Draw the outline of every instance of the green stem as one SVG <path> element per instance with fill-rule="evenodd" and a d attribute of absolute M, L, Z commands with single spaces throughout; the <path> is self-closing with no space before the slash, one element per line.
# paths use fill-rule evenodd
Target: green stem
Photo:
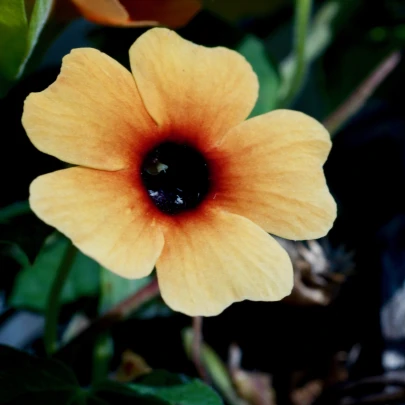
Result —
<path fill-rule="evenodd" d="M 57 349 L 57 330 L 60 307 L 60 296 L 65 282 L 71 268 L 77 252 L 77 248 L 69 241 L 69 244 L 66 249 L 64 256 L 58 269 L 49 294 L 47 302 L 45 317 L 44 343 L 47 354 L 50 355 Z"/>
<path fill-rule="evenodd" d="M 86 344 L 94 344 L 95 338 L 104 332 L 108 331 L 115 324 L 123 320 L 142 305 L 159 295 L 159 288 L 157 279 L 155 277 L 152 281 L 134 294 L 112 308 L 96 320 L 86 329 L 70 341 L 55 354 L 55 357 L 63 361 L 68 361 L 71 354 L 75 349 L 78 346 Z"/>
<path fill-rule="evenodd" d="M 306 54 L 306 42 L 308 34 L 308 29 L 312 6 L 312 0 L 296 0 L 295 13 L 294 49 L 294 53 L 295 67 L 292 80 L 287 94 L 281 104 L 283 107 L 288 106 L 293 102 L 296 96 L 301 89 L 307 71 Z"/>
<path fill-rule="evenodd" d="M 202 330 L 202 326 L 203 320 L 201 316 L 196 316 L 198 317 L 193 317 L 193 339 L 191 349 L 191 358 L 201 379 L 209 384 L 209 378 L 207 373 L 202 362 L 201 350 L 203 342 Z"/>
<path fill-rule="evenodd" d="M 108 374 L 111 360 L 113 356 L 113 350 L 114 352 L 112 337 L 107 333 L 102 333 L 97 339 L 94 346 L 93 353 L 92 383 L 95 384 L 100 383 L 107 379 Z"/>

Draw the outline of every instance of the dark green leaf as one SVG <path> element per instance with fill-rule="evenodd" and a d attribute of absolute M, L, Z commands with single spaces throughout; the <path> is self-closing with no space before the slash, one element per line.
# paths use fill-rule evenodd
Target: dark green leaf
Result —
<path fill-rule="evenodd" d="M 58 361 L 47 359 L 40 359 L 6 346 L 0 345 L 0 396 L 2 403 L 9 405 L 19 405 L 23 404 L 32 405 L 49 405 L 53 404 L 64 405 L 74 405 L 85 404 L 84 399 L 86 394 L 78 384 L 73 372 Z"/>
<path fill-rule="evenodd" d="M 246 58 L 253 68 L 258 77 L 260 86 L 259 95 L 257 102 L 250 116 L 256 116 L 268 112 L 276 107 L 279 85 L 279 78 L 277 70 L 274 64 L 270 60 L 268 56 L 264 45 L 260 39 L 252 35 L 247 35 L 241 42 L 236 49 L 240 53 Z"/>
<path fill-rule="evenodd" d="M 100 397 L 113 393 L 136 398 L 140 398 L 144 397 L 150 400 L 163 401 L 155 404 L 178 405 L 221 405 L 222 401 L 215 391 L 199 380 L 191 379 L 181 375 L 172 374 L 165 371 L 156 371 L 136 381 L 136 383 L 125 385 L 110 381 L 108 381 L 95 388 L 95 393 Z M 139 404 L 145 404 L 141 400 Z"/>
<path fill-rule="evenodd" d="M 32 212 L 29 205 L 28 201 L 20 201 L 7 206 L 0 209 L 0 224 L 7 223 L 13 219 L 14 218 L 23 215 L 28 214 Z"/>
<path fill-rule="evenodd" d="M 96 398 L 102 399 L 109 404 L 131 405 L 135 404 L 140 405 L 171 405 L 171 403 L 153 395 L 140 393 L 126 385 L 111 381 L 107 381 L 102 384 L 92 389 L 92 395 Z"/>
<path fill-rule="evenodd" d="M 30 266 L 30 262 L 26 254 L 21 248 L 19 245 L 13 242 L 5 241 L 1 241 L 0 239 L 0 253 L 1 255 L 10 257 L 16 261 L 21 267 L 25 267 Z"/>
<path fill-rule="evenodd" d="M 31 310 L 43 311 L 45 307 L 48 294 L 60 263 L 64 256 L 64 254 L 70 243 L 68 239 L 59 233 L 53 233 L 45 242 L 33 265 L 26 267 L 18 274 L 12 294 L 10 304 L 16 307 L 33 309 Z M 70 272 L 64 286 L 61 296 L 61 303 L 67 303 L 72 302 L 83 296 L 93 296 L 97 294 L 99 290 L 99 265 L 91 259 L 78 251 L 75 258 Z"/>
<path fill-rule="evenodd" d="M 112 405 L 118 404 L 123 405 L 195 405 L 199 404 L 212 405 L 221 405 L 220 401 L 212 402 L 214 392 L 197 381 L 185 382 L 184 387 L 180 385 L 158 388 L 144 385 L 140 390 L 137 385 L 126 385 L 111 381 L 107 381 L 96 387 L 89 389 L 83 389 L 78 383 L 74 373 L 61 362 L 51 359 L 42 359 L 31 356 L 8 346 L 0 345 L 0 399 L 2 404 L 15 405 Z M 195 399 L 200 396 L 202 400 L 197 403 Z M 183 401 L 182 396 L 191 397 Z M 168 399 L 163 398 L 167 395 Z"/>
<path fill-rule="evenodd" d="M 174 314 L 173 310 L 166 305 L 161 296 L 153 298 L 149 301 L 145 303 L 137 310 L 132 314 L 132 317 L 138 319 L 149 319 L 157 317 L 166 317 L 170 316 Z"/>
<path fill-rule="evenodd" d="M 147 394 L 152 394 L 159 398 L 166 400 L 172 405 L 221 405 L 222 401 L 215 391 L 199 380 L 193 380 L 185 384 L 168 387 L 158 387 L 160 388 L 132 384 L 130 387 L 140 393 Z"/>
<path fill-rule="evenodd" d="M 155 387 L 170 386 L 179 385 L 188 382 L 190 379 L 184 375 L 171 373 L 165 370 L 156 370 L 151 373 L 146 374 L 138 378 L 137 381 L 138 384 L 150 386 Z"/>

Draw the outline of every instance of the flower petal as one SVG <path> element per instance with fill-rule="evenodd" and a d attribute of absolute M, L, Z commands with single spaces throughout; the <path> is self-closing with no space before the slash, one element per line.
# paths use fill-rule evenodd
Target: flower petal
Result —
<path fill-rule="evenodd" d="M 182 218 L 175 224 L 168 226 L 165 235 L 165 246 L 156 266 L 161 294 L 166 303 L 175 310 L 191 316 L 208 316 L 217 315 L 232 303 L 246 299 L 269 301 L 280 300 L 291 292 L 293 284 L 293 274 L 292 265 L 288 255 L 274 239 L 254 223 L 243 217 L 217 210 L 204 210 L 204 212 L 192 215 L 187 218 Z"/>
<path fill-rule="evenodd" d="M 140 23 L 148 21 L 151 21 L 174 28 L 180 27 L 184 25 L 198 12 L 201 7 L 201 0 L 119 0 L 129 14 L 132 21 Z"/>
<path fill-rule="evenodd" d="M 197 45 L 183 39 L 174 32 L 163 28 L 153 28 L 141 36 L 132 46 L 130 50 L 131 67 L 138 87 L 148 111 L 159 125 L 177 132 L 188 134 L 189 138 L 200 138 L 205 145 L 215 142 L 228 130 L 245 119 L 249 114 L 256 102 L 258 91 L 257 77 L 248 62 L 237 52 L 222 47 L 208 48 Z"/>
<path fill-rule="evenodd" d="M 116 170 L 128 167 L 131 163 L 136 148 L 146 137 L 150 137 L 157 128 L 144 107 L 131 73 L 113 59 L 97 50 L 89 48 L 75 49 L 63 59 L 62 70 L 56 81 L 45 90 L 39 93 L 32 93 L 26 98 L 22 121 L 29 137 L 35 146 L 42 151 L 70 163 L 106 170 Z"/>
<path fill-rule="evenodd" d="M 146 276 L 152 271 L 164 244 L 163 234 L 156 221 L 148 201 L 134 182 L 133 176 L 128 171 L 108 172 L 76 167 L 59 171 L 39 177 L 32 182 L 30 189 L 30 205 L 37 216 L 69 237 L 78 248 L 110 270 L 125 278 L 138 278 Z"/>
<path fill-rule="evenodd" d="M 121 4 L 119 0 L 71 0 L 85 18 L 96 23 L 110 25 L 125 25 L 129 20 L 129 15 L 125 8 Z"/>
<path fill-rule="evenodd" d="M 215 189 L 215 204 L 234 213 L 246 216 L 270 233 L 289 239 L 315 239 L 323 236 L 329 231 L 336 217 L 336 204 L 327 187 L 322 167 L 327 157 L 331 147 L 330 137 L 325 128 L 315 120 L 300 112 L 284 110 L 278 110 L 249 120 L 231 130 L 225 137 L 212 161 L 217 178 Z"/>

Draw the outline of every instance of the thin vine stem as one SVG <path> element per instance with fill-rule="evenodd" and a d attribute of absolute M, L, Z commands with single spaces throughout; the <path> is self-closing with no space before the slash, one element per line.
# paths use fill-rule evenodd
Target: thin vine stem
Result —
<path fill-rule="evenodd" d="M 46 308 L 45 318 L 44 341 L 45 350 L 48 355 L 50 355 L 57 350 L 58 346 L 57 341 L 57 328 L 61 302 L 60 303 L 60 298 L 62 290 L 77 253 L 77 249 L 69 240 L 69 242 L 53 283 L 48 298 Z"/>
<path fill-rule="evenodd" d="M 301 88 L 307 71 L 306 52 L 306 45 L 308 34 L 308 30 L 312 7 L 313 0 L 296 0 L 295 3 L 294 50 L 293 48 L 295 62 L 293 75 L 289 89 L 284 99 L 281 103 L 281 107 L 287 107 L 292 103 L 299 92 Z"/>

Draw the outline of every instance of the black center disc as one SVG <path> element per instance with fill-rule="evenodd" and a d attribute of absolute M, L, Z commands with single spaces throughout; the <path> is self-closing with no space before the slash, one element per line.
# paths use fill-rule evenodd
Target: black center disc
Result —
<path fill-rule="evenodd" d="M 170 142 L 166 142 L 159 145 L 147 154 L 142 164 L 141 173 L 142 179 L 150 197 L 156 206 L 163 212 L 167 214 L 176 214 L 196 207 L 205 197 L 209 189 L 209 171 L 207 163 L 203 156 L 195 149 L 187 145 Z"/>

